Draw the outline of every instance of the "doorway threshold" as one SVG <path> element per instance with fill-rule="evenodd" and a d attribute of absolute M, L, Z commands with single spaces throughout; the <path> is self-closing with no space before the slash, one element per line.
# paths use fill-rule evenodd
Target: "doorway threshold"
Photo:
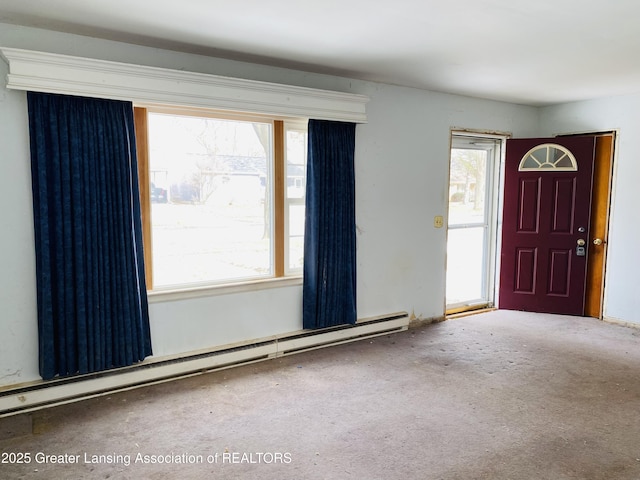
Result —
<path fill-rule="evenodd" d="M 497 310 L 497 308 L 493 306 L 483 305 L 479 305 L 477 306 L 473 306 L 462 308 L 447 310 L 445 313 L 445 320 L 449 320 L 453 319 L 462 318 L 467 316 L 479 314 Z"/>

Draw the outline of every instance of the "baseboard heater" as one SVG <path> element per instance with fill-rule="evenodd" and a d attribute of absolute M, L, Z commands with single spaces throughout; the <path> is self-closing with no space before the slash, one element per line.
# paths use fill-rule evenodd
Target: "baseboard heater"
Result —
<path fill-rule="evenodd" d="M 355 324 L 310 331 L 300 331 L 221 348 L 184 357 L 153 359 L 128 367 L 92 374 L 77 376 L 64 379 L 38 382 L 17 388 L 0 391 L 0 418 L 117 392 L 228 368 L 312 350 L 406 330 L 410 322 L 406 311 L 388 315 L 360 320 Z"/>

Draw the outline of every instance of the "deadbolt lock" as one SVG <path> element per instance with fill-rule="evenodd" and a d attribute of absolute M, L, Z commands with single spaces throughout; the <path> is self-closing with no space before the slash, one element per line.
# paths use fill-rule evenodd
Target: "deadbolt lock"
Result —
<path fill-rule="evenodd" d="M 583 239 L 578 239 L 577 241 L 577 245 L 580 246 L 584 246 L 586 243 L 587 242 Z"/>

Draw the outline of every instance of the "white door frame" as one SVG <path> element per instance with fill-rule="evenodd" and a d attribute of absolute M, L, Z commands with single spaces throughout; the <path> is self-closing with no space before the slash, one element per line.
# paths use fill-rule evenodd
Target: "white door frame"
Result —
<path fill-rule="evenodd" d="M 504 164 L 506 140 L 511 137 L 511 133 L 501 132 L 491 132 L 453 128 L 450 132 L 450 146 L 449 153 L 455 146 L 455 137 L 465 137 L 473 141 L 476 139 L 480 148 L 483 140 L 492 147 L 497 144 L 499 151 L 494 153 L 492 171 L 488 172 L 486 188 L 490 191 L 485 203 L 485 209 L 489 229 L 485 235 L 485 241 L 486 249 L 484 253 L 485 258 L 483 267 L 485 271 L 486 302 L 484 298 L 479 303 L 447 305 L 445 300 L 445 306 L 446 314 L 456 313 L 481 308 L 491 307 L 497 303 L 497 286 L 499 266 L 499 256 L 501 235 L 503 188 Z M 450 197 L 447 193 L 447 213 L 449 210 Z M 449 229 L 447 220 L 447 244 Z M 449 172 L 451 167 L 451 155 L 449 161 Z"/>

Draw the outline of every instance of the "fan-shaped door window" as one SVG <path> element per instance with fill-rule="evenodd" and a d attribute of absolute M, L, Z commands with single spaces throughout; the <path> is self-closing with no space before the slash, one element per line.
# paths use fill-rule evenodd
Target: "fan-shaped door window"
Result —
<path fill-rule="evenodd" d="M 577 163 L 573 154 L 566 148 L 560 145 L 547 143 L 539 145 L 531 149 L 523 157 L 519 166 L 519 171 L 536 171 L 542 169 L 548 169 L 558 171 L 578 171 Z"/>

